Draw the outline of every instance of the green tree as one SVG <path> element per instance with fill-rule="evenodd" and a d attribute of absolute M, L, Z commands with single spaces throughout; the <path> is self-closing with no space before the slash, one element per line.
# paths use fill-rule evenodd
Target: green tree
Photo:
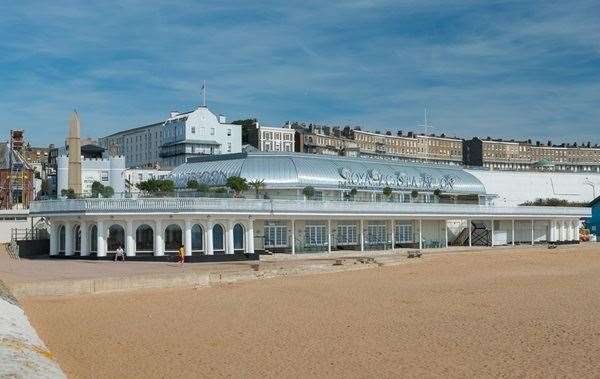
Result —
<path fill-rule="evenodd" d="M 100 196 L 104 187 L 101 182 L 95 181 L 92 183 L 91 190 L 92 197 L 96 198 Z"/>
<path fill-rule="evenodd" d="M 232 122 L 232 124 L 241 125 L 242 139 L 242 144 L 248 144 L 248 141 L 249 129 L 254 127 L 258 119 L 254 118 L 250 118 L 252 119 L 237 120 Z"/>
<path fill-rule="evenodd" d="M 71 188 L 67 189 L 63 189 L 61 192 L 61 196 L 66 197 L 69 199 L 76 199 L 77 197 L 77 193 L 76 195 L 75 191 Z"/>
<path fill-rule="evenodd" d="M 249 186 L 253 188 L 254 189 L 256 194 L 256 198 L 259 198 L 259 195 L 261 191 L 265 189 L 265 181 L 263 180 L 254 180 L 249 182 L 248 181 Z"/>
<path fill-rule="evenodd" d="M 196 188 L 197 191 L 200 192 L 204 193 L 209 192 L 210 188 L 209 186 L 203 183 L 199 183 L 197 187 Z"/>
<path fill-rule="evenodd" d="M 411 198 L 416 199 L 418 197 L 419 193 L 417 190 L 413 190 L 412 192 L 411 190 Z"/>
<path fill-rule="evenodd" d="M 386 186 L 386 187 L 383 188 L 382 192 L 384 196 L 388 199 L 392 196 L 393 191 L 391 187 Z"/>
<path fill-rule="evenodd" d="M 101 193 L 102 197 L 107 198 L 111 198 L 114 194 L 114 189 L 110 186 L 103 186 Z"/>
<path fill-rule="evenodd" d="M 173 192 L 175 189 L 175 183 L 171 180 L 164 180 L 150 179 L 136 184 L 136 187 L 141 190 L 149 193 L 166 192 Z"/>
<path fill-rule="evenodd" d="M 186 187 L 189 189 L 198 189 L 199 185 L 198 181 L 193 179 L 188 181 Z"/>
<path fill-rule="evenodd" d="M 175 190 L 175 183 L 171 180 L 160 180 L 159 187 L 160 192 L 167 192 L 165 193 L 174 192 Z"/>
<path fill-rule="evenodd" d="M 235 192 L 236 196 L 238 196 L 243 192 L 248 190 L 248 184 L 245 178 L 238 176 L 232 176 L 228 178 L 226 183 L 228 187 Z"/>
<path fill-rule="evenodd" d="M 314 187 L 310 186 L 305 186 L 307 187 L 304 187 L 302 192 L 305 197 L 310 200 L 311 199 L 315 196 L 315 191 Z"/>

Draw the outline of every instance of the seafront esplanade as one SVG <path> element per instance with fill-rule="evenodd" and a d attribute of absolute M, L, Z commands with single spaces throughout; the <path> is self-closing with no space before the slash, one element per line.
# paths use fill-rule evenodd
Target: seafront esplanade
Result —
<path fill-rule="evenodd" d="M 210 186 L 220 186 L 231 176 L 264 181 L 264 190 L 260 194 L 250 191 L 234 198 L 186 196 L 56 200 L 34 202 L 31 207 L 32 215 L 45 216 L 51 223 L 50 255 L 55 256 L 105 257 L 121 246 L 129 257 L 154 259 L 174 254 L 182 244 L 188 257 L 241 256 L 267 251 L 294 254 L 340 250 L 364 251 L 403 248 L 443 248 L 451 245 L 470 246 L 494 246 L 515 244 L 556 243 L 577 243 L 580 219 L 590 216 L 590 209 L 583 207 L 494 206 L 493 197 L 476 178 L 460 168 L 299 154 L 273 154 L 257 153 L 223 155 L 192 160 L 174 170 L 171 177 L 180 188 L 192 179 Z M 314 193 L 309 199 L 302 193 L 308 185 Z M 388 187 L 387 193 L 382 196 L 382 187 Z"/>

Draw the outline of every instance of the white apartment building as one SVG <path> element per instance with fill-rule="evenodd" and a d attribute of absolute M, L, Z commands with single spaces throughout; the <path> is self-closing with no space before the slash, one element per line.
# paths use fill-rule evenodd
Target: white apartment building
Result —
<path fill-rule="evenodd" d="M 258 126 L 259 145 L 258 147 L 260 151 L 290 152 L 294 152 L 295 135 L 295 131 L 289 124 L 283 127 L 276 127 Z"/>
<path fill-rule="evenodd" d="M 174 167 L 186 162 L 187 158 L 202 155 L 212 155 L 238 153 L 242 152 L 241 125 L 228 124 L 224 115 L 217 116 L 205 107 L 200 107 L 193 111 L 184 113 L 172 112 L 170 118 L 164 122 L 163 133 L 163 143 L 160 155 L 164 166 Z"/>
<path fill-rule="evenodd" d="M 163 142 L 163 128 L 164 122 L 160 122 L 115 133 L 99 139 L 99 145 L 105 148 L 110 155 L 121 155 L 125 157 L 126 167 L 144 167 L 160 165 L 161 161 L 160 153 Z"/>
<path fill-rule="evenodd" d="M 107 149 L 110 155 L 124 155 L 126 162 L 126 167 L 174 167 L 185 162 L 187 158 L 200 155 L 215 154 L 237 153 L 241 152 L 241 126 L 227 123 L 224 116 L 214 114 L 207 108 L 202 106 L 192 111 L 183 113 L 172 112 L 166 121 L 135 128 L 115 133 L 99 139 L 99 145 Z"/>

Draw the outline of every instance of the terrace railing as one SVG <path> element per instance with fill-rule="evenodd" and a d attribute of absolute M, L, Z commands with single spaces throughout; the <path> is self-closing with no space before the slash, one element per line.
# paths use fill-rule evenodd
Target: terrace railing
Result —
<path fill-rule="evenodd" d="M 553 207 L 515 206 L 511 207 L 473 204 L 411 203 L 379 202 L 360 202 L 300 200 L 223 198 L 134 198 L 130 199 L 81 199 L 36 201 L 31 203 L 30 215 L 45 215 L 74 213 L 79 214 L 167 213 L 205 212 L 210 213 L 284 214 L 326 215 L 337 214 L 348 214 L 357 215 L 382 214 L 415 216 L 420 215 L 446 217 L 453 216 L 475 216 L 480 215 L 489 218 L 493 216 L 541 217 L 545 216 L 560 217 L 591 217 L 591 209 L 583 207 Z"/>

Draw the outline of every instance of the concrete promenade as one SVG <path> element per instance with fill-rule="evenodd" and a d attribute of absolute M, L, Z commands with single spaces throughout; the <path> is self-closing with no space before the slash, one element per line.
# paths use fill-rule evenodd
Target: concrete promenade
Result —
<path fill-rule="evenodd" d="M 330 253 L 289 255 L 279 254 L 262 256 L 260 262 L 192 263 L 187 263 L 182 267 L 174 262 L 125 262 L 48 259 L 10 259 L 5 252 L 0 252 L 0 276 L 18 298 L 30 296 L 87 294 L 141 289 L 188 287 L 198 287 L 283 276 L 324 273 L 363 269 L 375 266 L 402 264 L 407 262 L 406 249 L 362 252 L 352 251 L 338 251 Z M 433 254 L 464 254 L 488 251 L 502 252 L 517 249 L 530 249 L 547 251 L 547 245 L 530 246 L 523 245 L 514 247 L 453 247 L 445 249 L 422 250 L 425 256 Z M 559 246 L 560 250 L 581 249 L 583 245 Z"/>

